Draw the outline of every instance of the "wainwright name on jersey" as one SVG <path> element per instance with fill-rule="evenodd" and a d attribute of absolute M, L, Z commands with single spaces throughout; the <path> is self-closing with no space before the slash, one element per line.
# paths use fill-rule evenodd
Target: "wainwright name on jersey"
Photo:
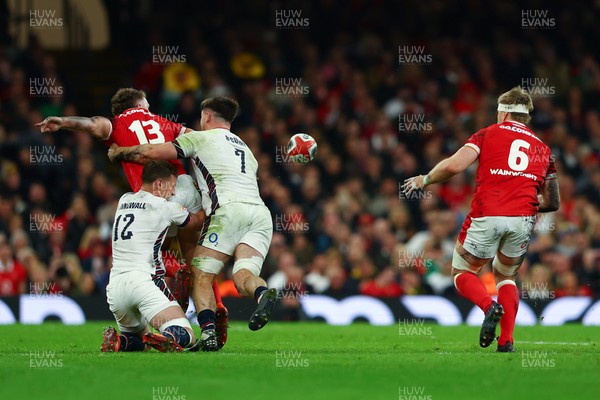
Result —
<path fill-rule="evenodd" d="M 202 206 L 208 216 L 221 206 L 233 202 L 237 202 L 264 205 L 259 193 L 257 179 L 258 163 L 251 151 L 239 137 L 226 129 L 219 128 L 210 130 L 189 132 L 173 141 L 179 158 L 191 157 L 202 195 Z"/>
<path fill-rule="evenodd" d="M 524 124 L 514 121 L 506 121 L 482 129 L 471 136 L 465 145 L 474 149 L 479 155 L 479 164 L 476 176 L 476 187 L 471 206 L 470 217 L 475 218 L 487 216 L 536 216 L 539 203 L 537 196 L 545 179 L 556 177 L 556 171 L 550 148 L 545 144 Z"/>
<path fill-rule="evenodd" d="M 186 226 L 190 219 L 190 214 L 185 208 L 178 204 L 153 195 L 148 192 L 141 190 L 136 193 L 126 193 L 120 198 L 117 208 L 113 225 L 112 237 L 113 255 L 112 275 L 135 270 L 146 272 L 150 274 L 162 274 L 164 270 L 161 254 L 161 247 L 165 239 L 168 228 L 173 223 L 181 227 Z"/>
<path fill-rule="evenodd" d="M 112 130 L 107 140 L 109 147 L 113 142 L 122 147 L 134 146 L 147 143 L 154 144 L 170 142 L 178 137 L 185 132 L 186 128 L 182 125 L 154 114 L 144 108 L 136 107 L 127 110 L 113 118 L 112 123 Z M 121 161 L 122 167 L 127 177 L 129 183 L 133 191 L 137 191 L 142 186 L 141 178 L 143 167 L 144 166 L 136 163 Z M 178 175 L 184 174 L 185 170 L 182 164 L 179 160 L 171 160 L 170 163 L 177 167 Z"/>

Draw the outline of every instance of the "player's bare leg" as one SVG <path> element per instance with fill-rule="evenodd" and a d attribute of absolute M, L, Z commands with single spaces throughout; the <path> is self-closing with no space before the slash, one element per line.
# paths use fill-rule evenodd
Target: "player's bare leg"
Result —
<path fill-rule="evenodd" d="M 151 326 L 158 330 L 161 333 L 156 333 L 148 332 L 143 335 L 143 341 L 148 345 L 162 352 L 168 352 L 173 351 L 178 352 L 183 351 L 183 348 L 189 346 L 195 342 L 194 333 L 181 307 L 177 306 L 171 306 L 157 313 L 149 322 Z"/>
<path fill-rule="evenodd" d="M 254 331 L 260 329 L 266 325 L 270 319 L 272 311 L 277 300 L 278 294 L 276 288 L 268 289 L 265 281 L 258 276 L 262 267 L 263 257 L 257 250 L 245 244 L 241 244 L 236 247 L 234 270 L 233 277 L 234 283 L 238 291 L 242 296 L 253 298 L 259 304 L 249 322 L 249 328 Z"/>
<path fill-rule="evenodd" d="M 217 273 L 221 271 L 225 262 L 229 257 L 228 255 L 202 246 L 197 246 L 194 258 L 192 262 L 194 275 L 192 295 L 198 313 L 197 319 L 202 331 L 201 342 L 201 348 L 205 351 L 218 351 L 220 347 L 219 343 L 224 343 L 223 336 L 217 337 L 216 314 L 217 306 L 213 289 L 213 284 Z M 224 338 L 226 341 L 226 329 Z"/>
<path fill-rule="evenodd" d="M 504 310 L 504 314 L 500 321 L 500 336 L 498 340 L 497 352 L 514 352 L 514 342 L 513 335 L 516 317 L 519 305 L 519 292 L 515 282 L 515 278 L 518 270 L 525 256 L 515 258 L 507 257 L 499 251 L 493 261 L 492 264 L 494 268 L 494 275 L 498 291 L 498 303 L 501 304 Z"/>
<path fill-rule="evenodd" d="M 212 289 L 216 303 L 215 318 L 215 327 L 219 348 L 223 347 L 227 340 L 228 316 L 228 311 L 222 302 L 222 300 L 219 289 L 218 283 L 214 278 L 212 281 Z M 181 251 L 185 258 L 188 266 L 191 266 L 195 255 L 200 232 L 191 230 L 182 230 L 180 229 L 177 236 L 180 246 Z M 182 268 L 176 276 L 176 289 L 174 294 L 177 299 L 187 300 L 193 289 L 194 272 L 195 268 L 188 267 Z M 187 310 L 187 302 L 185 306 L 180 302 L 184 311 Z M 198 308 L 198 303 L 195 302 L 197 311 L 204 308 Z"/>
<path fill-rule="evenodd" d="M 457 241 L 452 262 L 452 274 L 457 292 L 478 306 L 483 311 L 485 315 L 480 332 L 480 347 L 487 347 L 492 343 L 495 338 L 496 327 L 504 312 L 503 307 L 492 299 L 481 280 L 477 276 L 481 268 L 490 259 L 478 258 L 471 254 Z"/>

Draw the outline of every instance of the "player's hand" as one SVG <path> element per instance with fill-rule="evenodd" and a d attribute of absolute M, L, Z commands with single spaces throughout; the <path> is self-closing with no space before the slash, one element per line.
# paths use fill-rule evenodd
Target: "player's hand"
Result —
<path fill-rule="evenodd" d="M 408 197 L 416 190 L 419 190 L 424 188 L 425 187 L 424 182 L 424 175 L 419 175 L 406 179 L 404 182 L 402 189 L 405 195 Z"/>
<path fill-rule="evenodd" d="M 62 126 L 64 122 L 63 118 L 51 116 L 52 117 L 48 117 L 43 121 L 35 125 L 35 126 L 39 126 L 42 133 L 46 133 L 55 132 L 59 130 Z"/>
<path fill-rule="evenodd" d="M 113 143 L 110 147 L 107 154 L 111 162 L 113 162 L 115 158 L 117 155 L 119 147 L 116 143 Z"/>

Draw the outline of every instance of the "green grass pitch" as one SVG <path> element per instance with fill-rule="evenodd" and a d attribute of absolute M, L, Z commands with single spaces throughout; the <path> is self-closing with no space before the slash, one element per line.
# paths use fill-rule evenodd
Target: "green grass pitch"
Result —
<path fill-rule="evenodd" d="M 109 323 L 89 323 L 79 326 L 69 326 L 53 323 L 33 326 L 13 325 L 0 327 L 3 339 L 0 348 L 0 399 L 131 399 L 154 400 L 237 399 L 414 399 L 430 400 L 447 399 L 579 399 L 598 398 L 600 391 L 600 327 L 569 325 L 558 327 L 516 327 L 516 354 L 495 354 L 495 343 L 488 349 L 478 348 L 478 327 L 445 327 L 430 325 L 401 330 L 398 326 L 376 327 L 361 323 L 339 327 L 316 323 L 272 323 L 259 332 L 250 332 L 244 323 L 233 323 L 230 329 L 229 342 L 220 353 L 203 353 L 164 354 L 154 351 L 135 354 L 103 354 L 99 352 L 102 328 Z"/>

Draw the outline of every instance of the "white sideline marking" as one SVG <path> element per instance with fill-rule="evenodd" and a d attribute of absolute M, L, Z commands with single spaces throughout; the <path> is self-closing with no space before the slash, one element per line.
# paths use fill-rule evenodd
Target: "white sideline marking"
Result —
<path fill-rule="evenodd" d="M 535 341 L 515 341 L 515 344 L 527 344 L 556 345 L 590 345 L 590 343 L 586 342 L 555 342 Z"/>

